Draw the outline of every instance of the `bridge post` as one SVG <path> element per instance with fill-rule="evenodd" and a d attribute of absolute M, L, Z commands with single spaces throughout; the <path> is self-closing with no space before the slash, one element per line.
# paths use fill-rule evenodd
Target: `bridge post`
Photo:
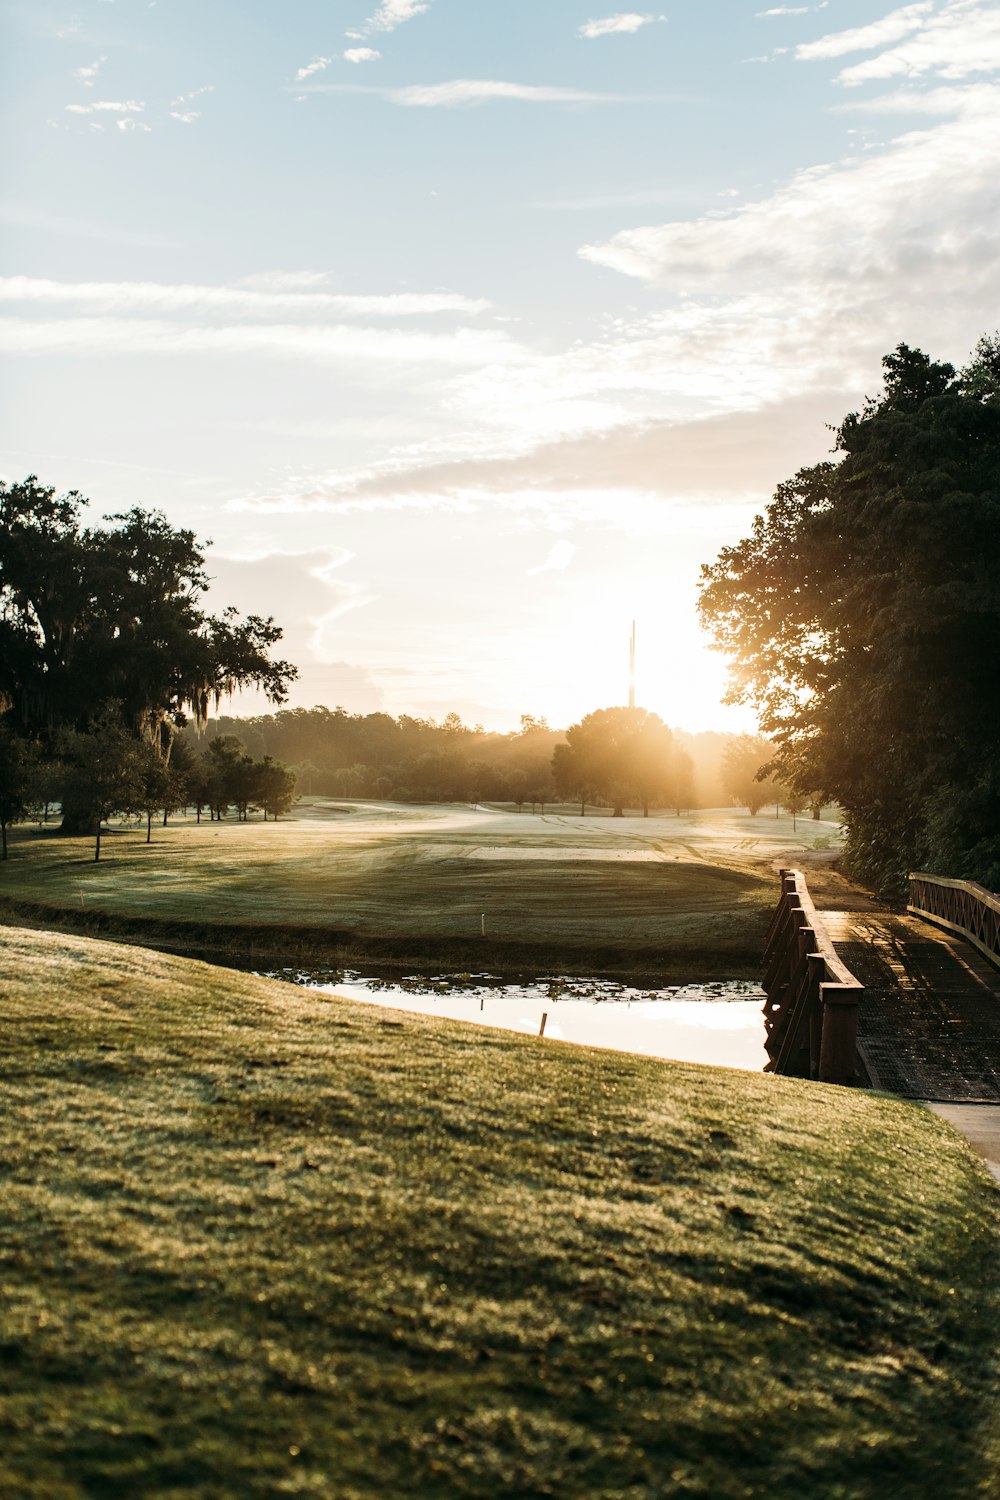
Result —
<path fill-rule="evenodd" d="M 821 1042 L 823 1023 L 823 1007 L 821 1001 L 821 987 L 826 972 L 825 961 L 822 954 L 814 952 L 808 955 L 807 962 L 808 968 L 809 1072 L 808 1076 L 812 1079 L 818 1079 L 820 1075 Z"/>
<path fill-rule="evenodd" d="M 837 1084 L 852 1084 L 855 1078 L 859 1002 L 862 994 L 861 988 L 835 983 L 823 983 L 819 986 L 822 1013 L 819 1070 L 819 1081 Z"/>

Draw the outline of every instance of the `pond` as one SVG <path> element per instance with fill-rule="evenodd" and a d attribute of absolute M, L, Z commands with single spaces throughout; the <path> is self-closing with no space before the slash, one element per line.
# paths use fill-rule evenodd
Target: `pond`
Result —
<path fill-rule="evenodd" d="M 268 976 L 368 1003 L 538 1036 L 545 1016 L 544 1036 L 550 1040 L 588 1045 L 682 1061 L 762 1071 L 767 1060 L 761 1009 L 765 995 L 758 985 L 747 981 L 703 982 L 657 989 L 639 988 L 608 980 L 552 977 L 511 984 L 493 976 L 465 974 L 384 979 L 347 971 L 283 969 L 268 971 Z"/>

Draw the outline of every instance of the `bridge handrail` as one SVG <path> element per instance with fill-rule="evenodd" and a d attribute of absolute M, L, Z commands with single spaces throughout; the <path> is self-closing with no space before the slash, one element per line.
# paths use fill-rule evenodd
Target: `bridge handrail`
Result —
<path fill-rule="evenodd" d="M 764 1010 L 769 1059 L 767 1071 L 848 1085 L 856 1079 L 858 1009 L 865 990 L 836 952 L 835 947 L 809 893 L 804 874 L 799 870 L 781 869 L 782 888 L 765 943 Z"/>
<path fill-rule="evenodd" d="M 966 938 L 994 963 L 1000 964 L 1000 896 L 975 882 L 954 879 L 923 872 L 912 872 L 909 877 L 910 897 L 907 909 L 911 914 L 919 916 Z"/>

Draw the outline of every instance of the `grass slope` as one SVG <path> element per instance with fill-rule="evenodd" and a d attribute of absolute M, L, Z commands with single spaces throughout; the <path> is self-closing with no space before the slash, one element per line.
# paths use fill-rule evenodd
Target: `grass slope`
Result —
<path fill-rule="evenodd" d="M 346 966 L 364 960 L 473 968 L 656 973 L 666 980 L 756 976 L 768 915 L 777 895 L 772 860 L 800 852 L 818 836 L 830 840 L 832 826 L 735 813 L 696 813 L 684 818 L 535 817 L 486 809 L 316 805 L 304 816 L 277 824 L 189 824 L 158 831 L 148 847 L 144 832 L 118 831 L 105 840 L 102 862 L 95 866 L 91 842 L 20 830 L 11 859 L 0 870 L 0 897 L 14 916 L 61 917 L 94 932 L 197 947 L 307 955 Z"/>
<path fill-rule="evenodd" d="M 136 949 L 13 929 L 0 933 L 5 1057 L 0 1116 L 0 1493 L 24 1500 L 267 1500 L 287 1494 L 329 1500 L 369 1497 L 689 1497 L 841 1500 L 996 1495 L 997 1254 L 995 1189 L 955 1135 L 918 1106 L 813 1085 L 592 1051 L 387 1012 Z"/>

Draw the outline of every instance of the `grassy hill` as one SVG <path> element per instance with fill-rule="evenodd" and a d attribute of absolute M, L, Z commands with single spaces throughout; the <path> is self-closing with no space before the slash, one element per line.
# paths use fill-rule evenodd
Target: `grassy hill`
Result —
<path fill-rule="evenodd" d="M 139 949 L 0 928 L 4 1064 L 0 1103 L 0 1493 L 24 1500 L 235 1500 L 549 1496 L 798 1500 L 990 1496 L 999 1490 L 995 1361 L 999 1328 L 996 1189 L 954 1133 L 917 1106 L 848 1091 L 576 1048 L 370 1008 Z"/>
<path fill-rule="evenodd" d="M 181 824 L 157 831 L 147 847 L 144 831 L 118 829 L 104 840 L 102 862 L 94 865 L 92 842 L 19 829 L 7 866 L 0 865 L 0 900 L 14 916 L 65 920 L 92 931 L 236 954 L 277 952 L 345 965 L 376 961 L 479 969 L 650 974 L 668 980 L 756 977 L 766 923 L 776 897 L 775 858 L 798 859 L 818 839 L 827 844 L 837 836 L 833 825 L 733 812 L 696 812 L 684 818 L 617 819 L 554 812 L 544 817 L 484 809 L 316 803 L 280 824 Z"/>

